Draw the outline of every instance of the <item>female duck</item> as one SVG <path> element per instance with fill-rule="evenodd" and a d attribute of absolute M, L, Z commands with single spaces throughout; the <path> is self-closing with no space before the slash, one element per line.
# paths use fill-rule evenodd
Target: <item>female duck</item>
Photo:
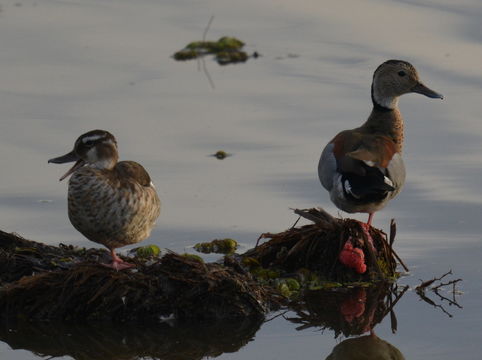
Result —
<path fill-rule="evenodd" d="M 68 194 L 68 212 L 70 221 L 77 230 L 90 240 L 105 246 L 110 250 L 112 257 L 112 263 L 103 265 L 119 270 L 135 266 L 124 261 L 115 254 L 115 249 L 121 247 L 139 242 L 148 237 L 160 213 L 160 202 L 155 189 L 146 170 L 138 163 L 131 161 L 124 161 L 118 162 L 117 142 L 113 135 L 103 130 L 94 130 L 81 135 L 76 141 L 73 150 L 66 155 L 51 159 L 49 163 L 63 163 L 76 161 L 75 165 L 60 178 L 61 181 L 70 175 Z"/>

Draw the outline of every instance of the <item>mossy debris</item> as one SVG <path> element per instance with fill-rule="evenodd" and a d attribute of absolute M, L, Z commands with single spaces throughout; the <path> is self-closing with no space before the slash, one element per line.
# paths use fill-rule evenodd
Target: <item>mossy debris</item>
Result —
<path fill-rule="evenodd" d="M 99 255 L 109 256 L 106 250 L 96 249 L 92 251 L 68 246 L 56 247 L 37 243 L 0 231 L 0 273 L 2 284 L 0 291 L 0 318 L 43 320 L 103 320 L 126 321 L 149 320 L 157 321 L 162 317 L 173 316 L 177 319 L 221 319 L 264 316 L 271 306 L 270 290 L 257 282 L 236 263 L 226 261 L 222 264 L 216 263 L 206 263 L 196 255 L 180 255 L 170 251 L 158 259 L 137 257 L 129 258 L 129 262 L 137 264 L 135 270 L 117 271 L 99 265 Z M 61 262 L 61 258 L 70 258 L 68 262 Z"/>
<path fill-rule="evenodd" d="M 207 55 L 214 55 L 217 62 L 221 65 L 234 64 L 234 63 L 245 62 L 249 57 L 247 53 L 241 49 L 246 45 L 240 40 L 234 37 L 223 36 L 217 41 L 195 41 L 190 43 L 183 49 L 174 53 L 173 58 L 178 61 L 182 61 L 194 59 Z"/>
<path fill-rule="evenodd" d="M 281 273 L 295 273 L 304 283 L 308 283 L 310 288 L 323 288 L 332 283 L 339 283 L 344 284 L 363 281 L 368 282 L 383 280 L 394 280 L 398 275 L 396 270 L 397 264 L 392 247 L 388 242 L 386 234 L 379 230 L 372 227 L 368 230 L 373 242 L 373 249 L 368 245 L 367 234 L 363 224 L 353 219 L 341 219 L 335 218 L 320 209 L 312 209 L 308 210 L 298 211 L 310 217 L 315 223 L 289 229 L 277 234 L 265 233 L 259 237 L 270 240 L 247 251 L 243 256 L 257 277 L 265 271 L 281 271 Z M 362 274 L 344 265 L 340 260 L 340 254 L 348 241 L 365 253 L 373 252 L 373 256 L 365 258 L 367 270 Z"/>
<path fill-rule="evenodd" d="M 238 246 L 238 244 L 236 240 L 229 238 L 223 239 L 215 239 L 209 242 L 198 243 L 194 245 L 194 249 L 199 252 L 207 254 L 212 253 L 227 254 L 231 254 L 235 252 Z"/>

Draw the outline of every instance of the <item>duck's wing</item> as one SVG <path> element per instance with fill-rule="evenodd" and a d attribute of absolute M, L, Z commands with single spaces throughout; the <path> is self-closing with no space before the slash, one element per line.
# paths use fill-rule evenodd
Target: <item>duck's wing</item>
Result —
<path fill-rule="evenodd" d="M 132 161 L 122 161 L 117 163 L 114 170 L 118 173 L 118 178 L 127 181 L 134 181 L 138 183 L 143 186 L 148 187 L 152 185 L 150 176 L 143 166 L 136 162 Z"/>
<path fill-rule="evenodd" d="M 335 177 L 339 177 L 345 192 L 357 199 L 369 201 L 376 201 L 386 197 L 388 192 L 393 192 L 398 188 L 399 178 L 404 178 L 404 167 L 400 156 L 397 152 L 395 143 L 388 137 L 383 135 L 363 133 L 355 129 L 342 132 L 335 137 L 325 148 L 320 159 L 319 170 L 320 179 L 325 188 L 331 191 Z M 398 172 L 402 172 L 403 176 L 396 176 L 396 184 L 391 178 Z"/>

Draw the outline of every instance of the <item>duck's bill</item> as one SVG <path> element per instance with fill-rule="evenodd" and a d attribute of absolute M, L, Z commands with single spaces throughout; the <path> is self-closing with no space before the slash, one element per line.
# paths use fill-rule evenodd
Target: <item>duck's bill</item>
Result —
<path fill-rule="evenodd" d="M 419 83 L 411 90 L 416 93 L 422 94 L 430 98 L 437 98 L 442 99 L 444 98 L 443 95 L 438 93 L 427 87 L 422 83 Z"/>
<path fill-rule="evenodd" d="M 48 163 L 52 163 L 59 164 L 71 162 L 76 161 L 76 162 L 73 167 L 68 170 L 59 180 L 59 182 L 63 180 L 74 172 L 79 168 L 83 166 L 85 162 L 76 155 L 74 151 L 71 151 L 71 152 L 62 156 L 48 160 Z"/>

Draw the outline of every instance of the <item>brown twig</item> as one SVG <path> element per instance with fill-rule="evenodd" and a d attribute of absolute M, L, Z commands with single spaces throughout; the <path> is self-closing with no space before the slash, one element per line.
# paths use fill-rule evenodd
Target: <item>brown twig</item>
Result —
<path fill-rule="evenodd" d="M 397 228 L 396 224 L 395 219 L 391 219 L 390 224 L 390 242 L 389 242 L 391 249 L 393 246 L 393 242 L 394 244 Z"/>
<path fill-rule="evenodd" d="M 438 278 L 436 277 L 430 280 L 425 281 L 419 280 L 423 282 L 415 288 L 416 292 L 420 297 L 424 301 L 433 306 L 442 310 L 446 314 L 450 317 L 454 317 L 441 305 L 436 303 L 432 300 L 426 296 L 425 291 L 428 288 L 434 292 L 438 296 L 440 300 L 448 302 L 449 306 L 455 306 L 461 309 L 464 308 L 460 305 L 459 305 L 455 298 L 456 291 L 455 286 L 458 282 L 462 281 L 462 279 L 458 279 L 449 281 L 445 283 L 441 283 L 435 286 L 431 286 L 437 281 L 440 281 L 447 276 L 452 274 L 452 270 L 449 271 Z M 453 285 L 452 289 L 453 299 L 450 299 L 442 295 L 439 291 L 442 287 L 448 285 Z"/>

